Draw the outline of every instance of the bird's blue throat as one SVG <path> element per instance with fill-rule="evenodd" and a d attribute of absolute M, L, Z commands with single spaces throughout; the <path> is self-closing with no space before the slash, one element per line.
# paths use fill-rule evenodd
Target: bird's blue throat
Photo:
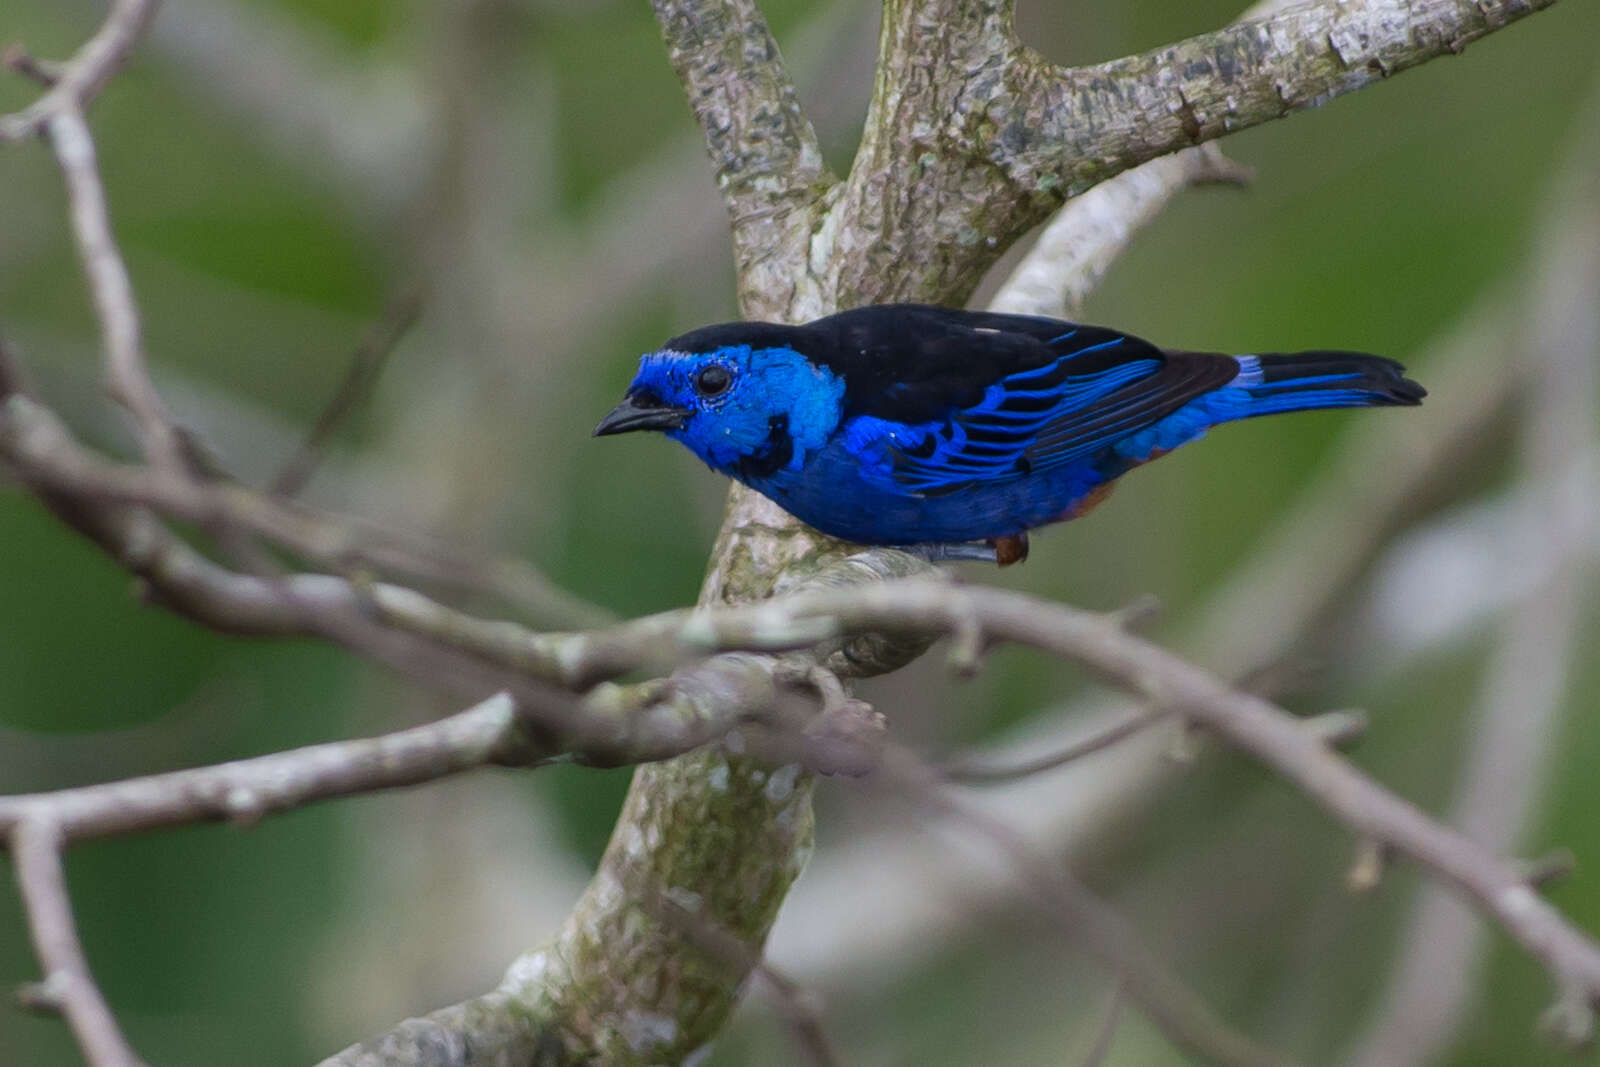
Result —
<path fill-rule="evenodd" d="M 680 427 L 665 431 L 717 471 L 745 480 L 771 476 L 780 470 L 799 471 L 809 456 L 824 445 L 840 421 L 846 383 L 827 368 L 812 363 L 794 348 L 732 345 L 697 354 L 662 350 L 644 356 L 633 387 L 690 413 Z M 710 366 L 722 367 L 733 377 L 729 387 L 709 397 L 699 395 L 694 381 Z"/>

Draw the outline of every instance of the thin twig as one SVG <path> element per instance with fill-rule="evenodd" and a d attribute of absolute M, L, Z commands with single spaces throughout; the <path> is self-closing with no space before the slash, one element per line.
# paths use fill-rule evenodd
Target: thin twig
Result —
<path fill-rule="evenodd" d="M 1081 313 L 1083 303 L 1139 231 L 1154 221 L 1178 192 L 1191 186 L 1203 184 L 1246 185 L 1254 175 L 1250 168 L 1226 158 L 1217 144 L 1208 144 L 1161 156 L 1104 181 L 1066 203 L 1045 227 L 1031 250 L 1025 255 L 990 301 L 989 307 L 996 311 L 1074 319 Z"/>
<path fill-rule="evenodd" d="M 1125 1000 L 1125 991 L 1123 981 L 1119 979 L 1112 984 L 1104 1014 L 1096 1033 L 1093 1043 L 1078 1067 L 1101 1067 L 1108 1059 L 1121 1022 Z"/>
<path fill-rule="evenodd" d="M 0 143 L 18 141 L 42 132 L 53 117 L 66 110 L 81 111 L 96 97 L 110 78 L 121 68 L 159 6 L 159 0 L 114 0 L 106 18 L 97 32 L 70 60 L 53 66 L 56 84 L 42 97 L 20 112 L 0 117 Z"/>
<path fill-rule="evenodd" d="M 1474 725 L 1449 814 L 1450 823 L 1486 846 L 1503 852 L 1515 848 L 1546 783 L 1574 666 L 1576 643 L 1593 568 L 1596 432 L 1596 363 L 1600 356 L 1600 312 L 1592 298 L 1600 285 L 1600 192 L 1593 185 L 1588 162 L 1600 154 L 1600 112 L 1590 108 L 1585 147 L 1571 169 L 1589 183 L 1546 218 L 1545 254 L 1530 283 L 1532 295 L 1519 356 L 1525 387 L 1520 429 L 1525 482 L 1518 501 L 1535 542 L 1520 547 L 1546 569 L 1510 609 L 1488 663 L 1471 718 Z M 1453 1039 L 1483 980 L 1483 936 L 1474 918 L 1430 885 L 1419 891 L 1379 1009 L 1347 1061 L 1363 1067 L 1434 1060 Z M 1578 1028 L 1567 1040 L 1582 1040 L 1594 1025 L 1592 1011 L 1574 1010 L 1562 1018 Z M 1521 868 L 1530 883 L 1543 872 L 1533 864 Z M 1576 1010 L 1594 999 L 1581 995 L 1570 1000 Z"/>
<path fill-rule="evenodd" d="M 369 396 L 381 375 L 389 357 L 421 315 L 425 293 L 419 285 L 406 289 L 390 301 L 359 343 L 334 394 L 302 442 L 269 484 L 269 493 L 284 498 L 296 497 L 313 475 L 328 442 L 337 430 Z"/>
<path fill-rule="evenodd" d="M 61 65 L 40 59 L 34 56 L 20 43 L 13 43 L 0 51 L 0 65 L 47 88 L 54 86 L 59 80 L 63 72 Z"/>
<path fill-rule="evenodd" d="M 992 784 L 1008 782 L 1053 770 L 1105 749 L 1171 717 L 1174 711 L 1169 707 L 1154 706 L 1135 709 L 1094 733 L 1055 750 L 1006 764 L 992 762 L 994 758 L 972 753 L 957 757 L 938 768 L 941 775 L 949 781 L 964 784 Z"/>
<path fill-rule="evenodd" d="M 1544 964 L 1560 986 L 1600 1000 L 1600 946 L 1533 891 L 1518 868 L 1374 782 L 1327 745 L 1321 731 L 1256 696 L 1232 690 L 1201 669 L 1124 630 L 1111 619 L 1004 591 L 916 581 L 862 587 L 835 593 L 815 593 L 697 619 L 692 628 L 699 638 L 712 633 L 723 646 L 779 647 L 790 621 L 797 643 L 815 641 L 817 620 L 831 619 L 843 632 L 953 633 L 977 625 L 987 641 L 1018 643 L 1065 657 L 1101 674 L 1110 682 L 1155 704 L 1178 708 L 1186 718 L 1272 768 L 1355 833 L 1419 864 L 1497 921 L 1515 941 Z"/>
<path fill-rule="evenodd" d="M 1128 996 L 1177 1048 L 1207 1062 L 1235 1067 L 1286 1067 L 1294 1061 L 1233 1030 L 1144 944 L 1135 929 L 1064 867 L 1041 856 L 1006 823 L 973 806 L 941 786 L 936 772 L 902 749 L 890 747 L 882 763 L 882 781 L 913 799 L 927 812 L 953 818 L 999 849 L 1071 940 L 1082 947 L 1115 974 Z"/>
<path fill-rule="evenodd" d="M 63 103 L 50 117 L 45 126 L 66 185 L 74 234 L 102 331 L 108 379 L 113 395 L 132 413 L 148 462 L 171 477 L 181 477 L 187 468 L 182 445 L 170 415 L 150 379 L 145 363 L 140 319 L 128 273 L 112 232 L 92 136 L 76 103 Z"/>
<path fill-rule="evenodd" d="M 534 569 L 517 561 L 471 558 L 428 536 L 351 518 L 335 518 L 295 501 L 280 501 L 237 484 L 196 480 L 159 469 L 111 463 L 81 447 L 53 411 L 22 394 L 0 395 L 0 450 L 35 487 L 88 504 L 143 506 L 217 531 L 240 530 L 256 534 L 334 572 L 366 568 L 479 590 L 506 592 L 538 617 L 568 625 L 593 625 L 607 620 L 609 614 L 556 587 Z"/>
<path fill-rule="evenodd" d="M 183 444 L 145 366 L 140 319 L 126 267 L 113 235 L 93 141 L 83 111 L 126 59 L 158 6 L 157 0 L 116 0 L 100 29 L 72 59 L 53 70 L 54 85 L 25 111 L 0 119 L 0 143 L 40 132 L 48 137 L 66 186 L 73 231 L 102 332 L 108 378 L 113 395 L 131 412 L 148 461 L 177 475 L 185 471 Z"/>
<path fill-rule="evenodd" d="M 54 1006 L 64 1015 L 90 1067 L 142 1067 L 142 1062 L 124 1038 L 109 1007 L 92 976 L 76 930 L 60 855 L 63 838 L 60 827 L 48 817 L 33 817 L 10 826 L 9 841 L 15 873 L 36 954 L 45 976 L 28 998 L 34 1006 Z"/>

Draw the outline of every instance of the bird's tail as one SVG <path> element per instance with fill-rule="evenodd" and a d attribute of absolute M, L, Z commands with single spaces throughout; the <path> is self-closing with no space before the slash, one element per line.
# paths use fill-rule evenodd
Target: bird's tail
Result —
<path fill-rule="evenodd" d="M 1404 367 L 1396 361 L 1373 355 L 1339 351 L 1311 351 L 1292 354 L 1270 354 L 1234 357 L 1240 365 L 1240 373 L 1222 392 L 1232 392 L 1240 408 L 1234 418 L 1320 408 L 1376 406 L 1416 406 L 1426 394 L 1425 388 L 1404 376 Z"/>

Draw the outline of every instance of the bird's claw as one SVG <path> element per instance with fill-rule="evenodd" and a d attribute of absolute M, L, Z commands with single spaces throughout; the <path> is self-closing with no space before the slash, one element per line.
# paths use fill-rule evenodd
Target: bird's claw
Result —
<path fill-rule="evenodd" d="M 1028 552 L 1028 540 L 1025 533 L 1013 536 L 980 541 L 958 542 L 927 542 L 903 546 L 903 550 L 932 563 L 960 561 L 991 562 L 1003 567 L 1026 559 Z"/>
<path fill-rule="evenodd" d="M 912 544 L 900 546 L 902 550 L 932 563 L 962 561 L 997 562 L 995 549 L 992 543 L 984 541 L 970 542 L 932 542 Z"/>

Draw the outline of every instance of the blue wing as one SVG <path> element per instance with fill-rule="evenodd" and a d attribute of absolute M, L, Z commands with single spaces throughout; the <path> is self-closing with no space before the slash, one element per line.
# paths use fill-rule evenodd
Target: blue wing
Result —
<path fill-rule="evenodd" d="M 1137 338 L 1100 329 L 1067 327 L 1047 342 L 1055 357 L 1049 362 L 1005 375 L 987 386 L 976 402 L 950 408 L 944 417 L 914 424 L 863 415 L 846 428 L 857 455 L 875 457 L 879 471 L 904 492 L 934 496 L 982 483 L 1006 480 L 1086 459 L 1167 416 L 1190 401 L 1237 378 L 1241 365 L 1229 356 L 1165 352 Z"/>

